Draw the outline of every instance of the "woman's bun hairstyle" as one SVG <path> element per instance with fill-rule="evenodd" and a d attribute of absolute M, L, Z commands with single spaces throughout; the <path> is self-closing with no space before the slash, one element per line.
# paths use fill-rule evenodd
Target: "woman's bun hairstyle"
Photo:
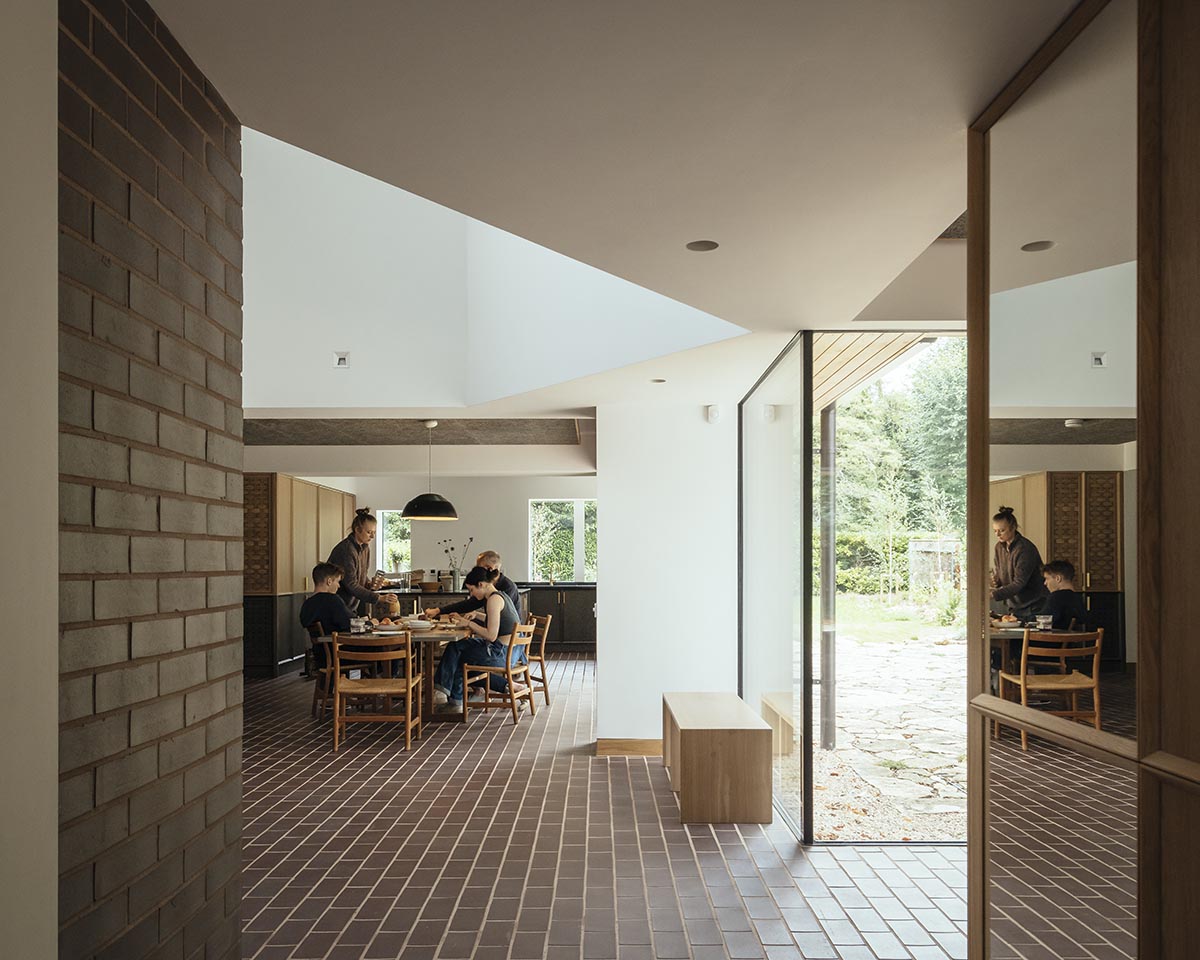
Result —
<path fill-rule="evenodd" d="M 371 514 L 369 506 L 361 508 L 357 508 L 355 512 L 355 516 L 352 522 L 351 531 L 356 531 L 360 529 L 368 522 L 373 523 L 377 522 L 375 516 Z"/>
<path fill-rule="evenodd" d="M 999 506 L 998 512 L 993 517 L 993 522 L 1008 522 L 1015 529 L 1019 526 L 1013 510 L 1010 506 Z"/>

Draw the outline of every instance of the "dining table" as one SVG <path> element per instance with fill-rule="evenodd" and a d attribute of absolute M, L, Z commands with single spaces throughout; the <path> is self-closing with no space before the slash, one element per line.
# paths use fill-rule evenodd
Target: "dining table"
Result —
<path fill-rule="evenodd" d="M 450 643 L 470 636 L 472 632 L 468 628 L 447 623 L 436 622 L 430 629 L 408 631 L 418 660 L 417 668 L 422 675 L 420 705 L 422 723 L 464 722 L 464 713 L 436 713 L 433 697 L 434 672 L 438 653 Z M 352 645 L 356 639 L 387 639 L 407 631 L 375 631 L 350 635 L 346 645 Z M 331 638 L 321 637 L 320 642 L 331 644 Z"/>

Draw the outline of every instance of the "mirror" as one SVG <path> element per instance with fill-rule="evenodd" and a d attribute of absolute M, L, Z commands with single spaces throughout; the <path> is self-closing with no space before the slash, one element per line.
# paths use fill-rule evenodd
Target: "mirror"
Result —
<path fill-rule="evenodd" d="M 988 133 L 990 184 L 990 466 L 988 567 L 995 579 L 987 586 L 994 614 L 1017 619 L 993 625 L 989 655 L 992 692 L 1090 724 L 1127 738 L 1136 736 L 1136 238 L 1137 10 L 1135 0 L 1112 0 Z M 1078 641 L 1026 645 L 1021 623 L 1034 623 L 1038 614 L 1051 617 L 1055 629 L 1084 631 Z M 991 523 L 1002 507 L 1011 509 L 998 524 Z M 1087 637 L 1103 631 L 1098 645 Z M 997 531 L 1011 540 L 997 544 Z"/>

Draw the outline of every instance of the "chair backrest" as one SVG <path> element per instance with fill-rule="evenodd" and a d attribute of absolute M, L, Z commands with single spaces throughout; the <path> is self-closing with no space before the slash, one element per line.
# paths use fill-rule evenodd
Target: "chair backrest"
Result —
<path fill-rule="evenodd" d="M 1053 661 L 1063 664 L 1069 660 L 1092 657 L 1092 668 L 1090 676 L 1094 679 L 1098 676 L 1104 630 L 1100 628 L 1093 632 L 1079 633 L 1048 633 L 1026 630 L 1023 637 L 1021 661 L 1021 675 L 1027 674 L 1030 661 Z"/>
<path fill-rule="evenodd" d="M 534 638 L 535 628 L 533 624 L 518 624 L 507 639 L 506 664 L 510 669 L 513 665 L 513 658 L 516 646 L 521 646 L 530 644 Z"/>
<path fill-rule="evenodd" d="M 544 657 L 545 651 L 545 645 L 553 615 L 540 616 L 536 615 L 530 615 L 530 624 L 534 626 L 534 635 L 537 646 L 536 656 Z"/>
<path fill-rule="evenodd" d="M 367 662 L 386 662 L 405 661 L 405 678 L 411 680 L 414 655 L 410 632 L 402 631 L 385 637 L 368 637 L 356 635 L 340 635 L 336 632 L 332 634 L 333 666 L 336 675 L 340 670 L 340 660 L 343 648 L 348 645 L 354 648 L 344 652 L 356 664 Z"/>
<path fill-rule="evenodd" d="M 305 627 L 311 640 L 316 640 L 324 636 L 324 628 L 321 622 L 317 620 Z"/>

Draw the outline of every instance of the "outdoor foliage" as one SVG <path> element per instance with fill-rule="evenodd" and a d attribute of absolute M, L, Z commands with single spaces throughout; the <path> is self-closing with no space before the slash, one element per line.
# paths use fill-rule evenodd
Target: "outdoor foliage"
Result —
<path fill-rule="evenodd" d="M 383 547 L 384 564 L 389 572 L 405 571 L 411 568 L 411 521 L 402 517 L 400 511 L 382 511 Z"/>
<path fill-rule="evenodd" d="M 530 501 L 530 531 L 532 576 L 534 580 L 546 580 L 565 581 L 574 579 L 574 502 L 569 500 L 559 501 Z"/>

